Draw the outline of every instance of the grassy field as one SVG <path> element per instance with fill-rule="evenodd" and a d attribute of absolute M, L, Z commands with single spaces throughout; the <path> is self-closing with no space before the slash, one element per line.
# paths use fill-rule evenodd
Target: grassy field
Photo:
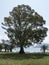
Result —
<path fill-rule="evenodd" d="M 28 54 L 23 54 L 23 55 L 16 53 L 6 53 L 2 52 L 1 54 L 0 52 L 0 65 L 49 65 L 49 53 L 44 54 L 46 55 L 38 53 Z"/>

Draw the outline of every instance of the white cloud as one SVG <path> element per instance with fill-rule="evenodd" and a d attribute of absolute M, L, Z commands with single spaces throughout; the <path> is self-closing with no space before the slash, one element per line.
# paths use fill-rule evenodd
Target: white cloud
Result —
<path fill-rule="evenodd" d="M 1 43 L 2 39 L 7 40 L 8 40 L 8 39 L 7 35 L 3 35 L 1 36 L 0 37 L 0 41 Z"/>

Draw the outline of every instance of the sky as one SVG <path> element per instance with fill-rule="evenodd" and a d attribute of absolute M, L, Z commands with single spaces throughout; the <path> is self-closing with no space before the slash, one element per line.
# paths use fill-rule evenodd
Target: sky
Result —
<path fill-rule="evenodd" d="M 15 6 L 23 4 L 28 5 L 42 16 L 43 16 L 44 20 L 46 20 L 45 28 L 46 26 L 48 29 L 47 36 L 43 42 L 45 43 L 49 43 L 49 0 L 0 0 L 0 41 L 0 43 L 2 39 L 3 39 L 7 40 L 8 38 L 6 34 L 5 34 L 3 29 L 2 28 L 2 24 L 1 23 L 4 22 L 4 17 L 5 17 L 9 16 L 9 12 L 12 11 L 13 7 L 17 7 Z"/>

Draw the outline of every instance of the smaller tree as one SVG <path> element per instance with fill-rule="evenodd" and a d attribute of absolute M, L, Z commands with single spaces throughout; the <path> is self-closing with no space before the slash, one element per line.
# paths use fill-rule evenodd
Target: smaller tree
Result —
<path fill-rule="evenodd" d="M 11 43 L 11 40 L 2 40 L 3 50 L 4 48 L 6 53 L 7 51 L 10 52 L 8 51 L 12 52 L 12 49 L 15 48 L 15 44 L 12 44 L 15 42 L 12 41 Z"/>
<path fill-rule="evenodd" d="M 42 49 L 45 55 L 45 52 L 48 48 L 48 46 L 44 45 L 42 45 L 41 47 L 41 51 Z"/>
<path fill-rule="evenodd" d="M 9 47 L 10 52 L 12 52 L 12 50 L 15 46 L 12 44 L 10 44 Z"/>
<path fill-rule="evenodd" d="M 5 44 L 4 45 L 5 53 L 8 49 L 8 45 L 6 44 Z"/>

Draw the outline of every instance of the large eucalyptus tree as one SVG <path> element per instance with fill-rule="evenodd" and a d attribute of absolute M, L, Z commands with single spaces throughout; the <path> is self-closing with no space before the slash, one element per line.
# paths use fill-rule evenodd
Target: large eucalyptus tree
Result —
<path fill-rule="evenodd" d="M 24 49 L 22 48 L 27 47 L 31 45 L 32 45 L 32 41 L 34 43 L 41 43 L 47 35 L 46 32 L 47 32 L 47 28 L 43 26 L 45 23 L 45 21 L 42 16 L 38 14 L 38 13 L 33 10 L 35 9 L 31 9 L 31 7 L 27 5 L 19 5 L 16 7 L 14 7 L 12 11 L 8 13 L 10 14 L 9 17 L 5 17 L 4 19 L 4 23 L 1 24 L 3 24 L 3 28 L 6 30 L 6 34 L 7 34 L 9 38 L 11 43 L 17 45 L 19 48 L 20 46 L 20 53 L 24 53 Z"/>

